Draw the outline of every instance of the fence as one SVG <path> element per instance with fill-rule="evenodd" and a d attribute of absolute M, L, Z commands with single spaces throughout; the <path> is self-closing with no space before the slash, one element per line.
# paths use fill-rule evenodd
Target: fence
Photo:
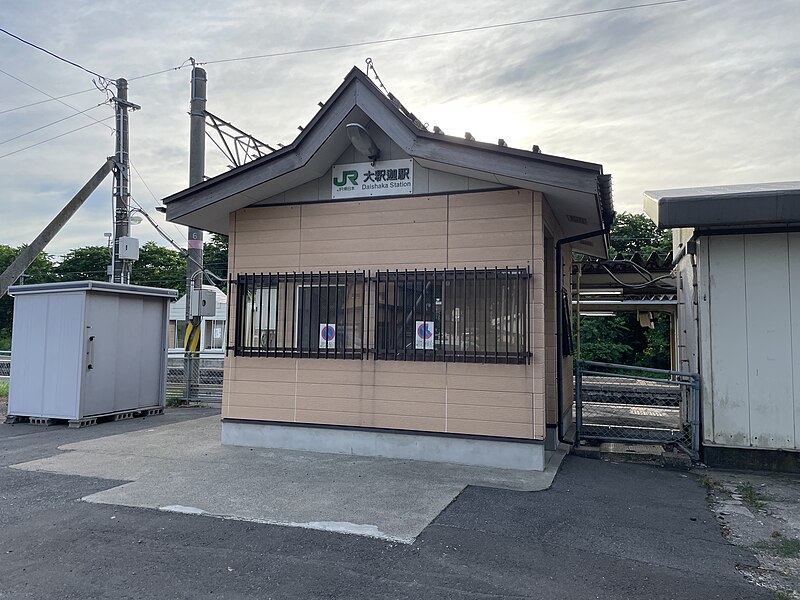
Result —
<path fill-rule="evenodd" d="M 221 402 L 222 394 L 223 370 L 224 357 L 191 356 L 187 358 L 182 354 L 171 354 L 167 360 L 166 397 L 167 402 L 181 402 L 187 399 L 187 386 L 184 374 L 187 364 L 193 376 L 188 389 L 188 400 L 203 402 Z"/>
<path fill-rule="evenodd" d="M 217 356 L 192 356 L 187 359 L 182 352 L 176 353 L 170 352 L 167 361 L 166 392 L 166 400 L 183 402 L 187 397 L 187 388 L 184 376 L 184 370 L 188 362 L 189 368 L 195 375 L 189 388 L 188 400 L 192 401 L 207 402 L 221 402 L 222 395 L 223 367 L 224 358 L 221 354 Z M 0 380 L 10 378 L 11 352 L 0 351 Z"/>
<path fill-rule="evenodd" d="M 0 351 L 0 379 L 2 379 L 10 377 L 11 354 L 10 351 Z"/>
<path fill-rule="evenodd" d="M 575 395 L 575 416 L 577 439 L 626 442 L 674 443 L 697 459 L 699 449 L 700 391 L 698 375 L 671 371 L 596 362 L 581 361 L 576 364 Z"/>

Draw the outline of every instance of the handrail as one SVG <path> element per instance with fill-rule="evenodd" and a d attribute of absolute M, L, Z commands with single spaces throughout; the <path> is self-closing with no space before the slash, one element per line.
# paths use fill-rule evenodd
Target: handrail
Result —
<path fill-rule="evenodd" d="M 618 364 L 610 363 L 605 363 L 593 361 L 584 361 L 576 361 L 578 366 L 585 365 L 597 367 L 623 369 L 631 371 L 636 371 L 667 374 L 669 375 L 696 378 L 697 374 L 669 370 Z"/>

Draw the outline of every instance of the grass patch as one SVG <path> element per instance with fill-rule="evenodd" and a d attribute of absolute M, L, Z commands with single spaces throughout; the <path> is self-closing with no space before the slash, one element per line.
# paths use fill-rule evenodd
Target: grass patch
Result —
<path fill-rule="evenodd" d="M 796 538 L 781 538 L 773 543 L 773 547 L 780 556 L 791 558 L 800 556 L 800 539 Z"/>
<path fill-rule="evenodd" d="M 697 477 L 700 484 L 704 487 L 710 492 L 716 489 L 720 489 L 722 488 L 721 484 L 708 475 L 704 474 Z"/>
<path fill-rule="evenodd" d="M 752 510 L 757 511 L 764 509 L 764 503 L 761 498 L 761 497 L 751 483 L 747 482 L 741 484 L 737 487 L 737 491 L 741 496 L 742 502 Z"/>
<path fill-rule="evenodd" d="M 773 595 L 774 600 L 793 600 L 793 598 L 789 593 L 782 591 L 775 591 L 774 590 Z"/>
<path fill-rule="evenodd" d="M 168 396 L 165 403 L 167 407 L 171 408 L 175 408 L 179 407 L 183 405 L 183 398 L 179 396 Z"/>
<path fill-rule="evenodd" d="M 0 381 L 0 398 L 6 398 L 8 397 L 9 389 L 9 382 L 7 381 Z"/>

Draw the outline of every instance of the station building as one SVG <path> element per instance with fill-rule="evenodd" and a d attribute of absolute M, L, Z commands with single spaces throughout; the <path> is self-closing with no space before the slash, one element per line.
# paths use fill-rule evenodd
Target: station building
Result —
<path fill-rule="evenodd" d="M 229 294 L 222 412 L 224 444 L 372 455 L 543 470 L 546 450 L 554 448 L 570 426 L 572 415 L 572 373 L 570 335 L 570 273 L 572 252 L 605 258 L 613 215 L 610 179 L 600 165 L 489 143 L 431 132 L 393 97 L 385 95 L 355 67 L 292 144 L 164 199 L 169 221 L 229 236 Z"/>

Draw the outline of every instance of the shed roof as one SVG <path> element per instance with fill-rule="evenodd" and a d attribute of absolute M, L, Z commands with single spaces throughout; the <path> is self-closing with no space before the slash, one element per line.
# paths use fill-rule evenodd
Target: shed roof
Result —
<path fill-rule="evenodd" d="M 344 128 L 347 123 L 356 122 L 365 126 L 372 122 L 382 130 L 405 152 L 423 167 L 497 183 L 499 187 L 507 186 L 541 191 L 547 196 L 566 236 L 570 237 L 610 227 L 613 217 L 610 175 L 603 174 L 602 165 L 429 132 L 395 101 L 383 94 L 362 71 L 354 67 L 331 97 L 291 144 L 260 158 L 165 198 L 168 220 L 219 233 L 227 233 L 229 213 L 257 203 L 322 176 L 351 144 Z M 589 242 L 580 250 L 589 254 L 604 255 L 607 247 L 607 235 L 594 238 L 594 252 Z M 580 215 L 569 220 L 566 215 Z"/>
<path fill-rule="evenodd" d="M 177 290 L 144 286 L 85 280 L 80 281 L 46 283 L 11 286 L 8 291 L 10 296 L 83 291 L 84 292 L 95 292 L 124 294 L 144 296 L 155 296 L 173 299 L 177 299 Z"/>
<path fill-rule="evenodd" d="M 660 228 L 748 226 L 771 225 L 785 225 L 800 222 L 800 181 L 716 186 L 654 191 L 645 191 L 644 196 L 644 210 Z"/>

